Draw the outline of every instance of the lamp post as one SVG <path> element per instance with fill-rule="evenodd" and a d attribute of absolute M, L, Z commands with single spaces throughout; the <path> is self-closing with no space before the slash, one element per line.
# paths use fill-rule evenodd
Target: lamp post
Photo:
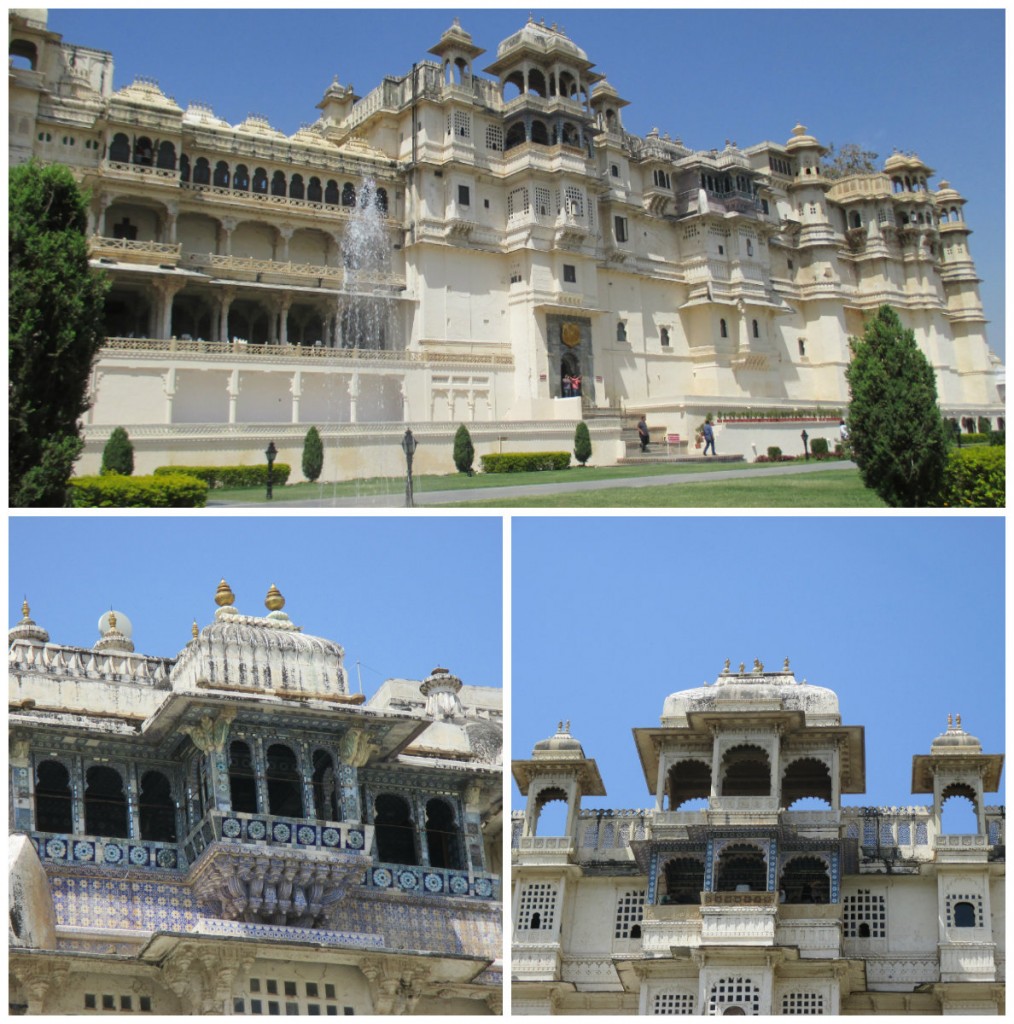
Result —
<path fill-rule="evenodd" d="M 410 428 L 407 428 L 402 440 L 401 445 L 406 457 L 407 468 L 406 491 L 406 499 L 405 503 L 406 507 L 414 507 L 412 468 L 413 457 L 417 447 L 417 443 Z"/>
<path fill-rule="evenodd" d="M 273 465 L 278 452 L 274 442 L 270 441 L 265 453 L 268 467 L 267 474 L 266 496 L 267 500 L 272 500 L 273 496 Z"/>
<path fill-rule="evenodd" d="M 808 440 L 809 436 L 807 432 L 804 427 L 801 433 L 801 438 L 803 442 L 804 452 L 804 456 L 807 461 L 809 457 Z"/>

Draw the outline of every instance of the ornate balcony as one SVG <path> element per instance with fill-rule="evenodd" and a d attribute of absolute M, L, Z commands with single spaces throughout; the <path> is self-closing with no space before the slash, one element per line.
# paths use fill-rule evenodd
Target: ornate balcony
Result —
<path fill-rule="evenodd" d="M 181 243 L 162 243 L 151 241 L 122 239 L 93 235 L 89 240 L 89 251 L 92 258 L 103 258 L 138 264 L 176 267 L 180 261 L 181 251 Z"/>

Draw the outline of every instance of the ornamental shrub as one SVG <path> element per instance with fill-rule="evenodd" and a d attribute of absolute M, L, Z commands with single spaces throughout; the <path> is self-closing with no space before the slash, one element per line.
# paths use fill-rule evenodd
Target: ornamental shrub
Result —
<path fill-rule="evenodd" d="M 456 468 L 460 472 L 465 473 L 469 476 L 473 475 L 474 447 L 467 427 L 462 423 L 456 431 L 453 447 L 453 457 Z"/>
<path fill-rule="evenodd" d="M 780 459 L 782 455 L 782 451 L 780 447 L 776 446 L 768 446 L 767 451 L 768 456 L 772 461 L 776 461 Z"/>
<path fill-rule="evenodd" d="M 155 468 L 155 476 L 178 474 L 182 473 L 203 480 L 209 488 L 243 488 L 266 487 L 267 479 L 267 463 L 247 466 L 167 466 Z M 276 462 L 273 467 L 273 485 L 285 486 L 291 471 L 291 465 Z"/>
<path fill-rule="evenodd" d="M 115 473 L 126 476 L 132 475 L 134 467 L 134 451 L 133 446 L 125 429 L 117 426 L 112 432 L 104 448 L 103 453 L 100 473 L 104 475 L 110 473 Z"/>
<path fill-rule="evenodd" d="M 588 426 L 584 421 L 580 421 L 575 428 L 574 449 L 574 456 L 581 465 L 583 467 L 591 457 L 593 449 Z"/>
<path fill-rule="evenodd" d="M 302 458 L 302 472 L 305 479 L 312 483 L 318 479 L 322 471 L 324 455 L 322 440 L 316 427 L 312 425 L 305 437 Z M 277 465 L 274 470 L 277 472 Z"/>
<path fill-rule="evenodd" d="M 950 452 L 945 470 L 943 485 L 934 505 L 938 507 L 969 508 L 1005 508 L 1005 448 L 999 447 L 981 446 L 979 447 L 955 449 Z"/>
<path fill-rule="evenodd" d="M 982 416 L 978 417 L 977 428 L 979 433 L 987 435 L 991 432 L 991 427 L 990 420 L 986 417 Z"/>
<path fill-rule="evenodd" d="M 569 469 L 571 456 L 569 452 L 547 452 L 543 453 L 497 453 L 481 456 L 482 469 L 484 473 L 503 473 Z"/>
<path fill-rule="evenodd" d="M 197 477 L 176 473 L 136 477 L 113 474 L 102 476 L 73 477 L 68 484 L 72 508 L 203 508 L 206 504 L 208 485 Z"/>
<path fill-rule="evenodd" d="M 811 440 L 810 445 L 811 454 L 815 456 L 823 456 L 828 454 L 829 450 L 829 443 L 827 439 L 818 437 Z"/>

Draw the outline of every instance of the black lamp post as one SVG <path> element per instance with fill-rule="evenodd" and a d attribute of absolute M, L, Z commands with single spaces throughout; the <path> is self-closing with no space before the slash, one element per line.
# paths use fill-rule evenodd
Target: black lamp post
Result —
<path fill-rule="evenodd" d="M 809 457 L 808 442 L 809 436 L 807 432 L 804 427 L 801 433 L 801 437 L 803 442 L 804 450 L 804 456 L 807 461 Z"/>
<path fill-rule="evenodd" d="M 413 457 L 417 447 L 417 443 L 411 430 L 407 428 L 402 440 L 401 445 L 406 457 L 407 467 L 406 492 L 406 507 L 414 507 L 412 468 Z"/>
<path fill-rule="evenodd" d="M 273 465 L 278 452 L 274 442 L 270 441 L 265 453 L 268 467 L 267 474 L 266 496 L 267 500 L 273 499 Z"/>

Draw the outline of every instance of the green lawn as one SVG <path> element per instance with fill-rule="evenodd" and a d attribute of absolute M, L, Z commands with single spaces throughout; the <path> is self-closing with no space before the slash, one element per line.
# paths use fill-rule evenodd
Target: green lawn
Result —
<path fill-rule="evenodd" d="M 623 488 L 535 497 L 455 503 L 452 507 L 555 508 L 597 507 L 616 508 L 753 508 L 774 507 L 797 508 L 881 508 L 886 507 L 875 493 L 866 489 L 856 469 L 844 469 L 799 476 L 781 476 L 776 479 L 748 479 L 695 483 L 685 486 L 679 484 Z"/>
<path fill-rule="evenodd" d="M 414 477 L 414 489 L 416 493 L 457 490 L 478 490 L 519 485 L 536 485 L 661 476 L 679 477 L 724 470 L 762 469 L 779 464 L 731 463 L 704 462 L 699 463 L 667 465 L 588 467 L 573 467 L 567 470 L 501 474 L 477 474 L 470 478 L 463 474 L 427 475 Z M 273 488 L 273 502 L 279 502 L 327 498 L 350 498 L 389 494 L 404 494 L 405 478 L 367 478 L 337 483 L 302 483 Z M 262 503 L 265 499 L 265 488 L 216 489 L 208 493 L 212 501 Z"/>

